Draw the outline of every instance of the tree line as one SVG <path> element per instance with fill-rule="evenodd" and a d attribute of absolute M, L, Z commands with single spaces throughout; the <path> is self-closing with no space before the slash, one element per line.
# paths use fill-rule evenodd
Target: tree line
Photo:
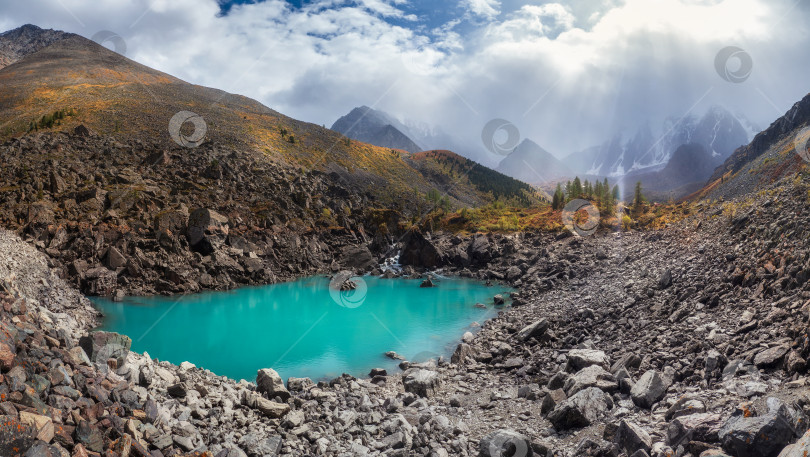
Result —
<path fill-rule="evenodd" d="M 558 183 L 552 199 L 552 208 L 555 210 L 561 210 L 569 202 L 576 199 L 584 199 L 593 202 L 602 213 L 611 214 L 615 212 L 617 202 L 621 200 L 620 191 L 617 184 L 611 188 L 607 178 L 602 181 L 597 180 L 593 183 L 586 179 L 583 183 L 577 175 L 573 181 L 568 181 L 564 186 L 560 183 Z M 647 201 L 643 194 L 640 180 L 635 186 L 634 195 L 632 202 L 632 208 L 635 213 L 639 213 L 643 211 L 644 206 Z"/>
<path fill-rule="evenodd" d="M 42 129 L 51 128 L 55 125 L 57 126 L 61 125 L 61 120 L 69 116 L 75 116 L 75 111 L 71 108 L 69 111 L 64 109 L 56 111 L 52 114 L 43 115 L 39 120 L 31 121 L 28 127 L 28 132 L 35 131 Z"/>

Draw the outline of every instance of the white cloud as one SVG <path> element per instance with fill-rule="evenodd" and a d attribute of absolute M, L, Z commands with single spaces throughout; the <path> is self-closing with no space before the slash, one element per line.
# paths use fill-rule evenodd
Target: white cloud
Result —
<path fill-rule="evenodd" d="M 385 17 L 405 18 L 406 17 L 402 11 L 391 4 L 382 0 L 360 0 L 360 2 L 366 9 L 375 14 Z M 399 4 L 404 3 L 403 1 L 395 1 L 394 4 Z M 407 17 L 412 18 L 412 15 Z"/>
<path fill-rule="evenodd" d="M 304 120 L 328 125 L 354 106 L 373 104 L 394 114 L 434 123 L 470 141 L 469 153 L 480 150 L 480 128 L 493 117 L 507 118 L 518 125 L 522 133 L 560 156 L 599 141 L 617 128 L 626 128 L 648 118 L 683 114 L 708 90 L 702 104 L 724 103 L 765 125 L 807 92 L 805 77 L 810 68 L 805 58 L 807 9 L 801 5 L 791 10 L 794 0 L 625 0 L 584 0 L 574 3 L 516 4 L 519 0 L 464 0 L 465 9 L 443 26 L 424 32 L 417 26 L 406 28 L 388 23 L 414 19 L 405 12 L 406 0 L 321 1 L 296 9 L 281 0 L 236 6 L 223 18 L 215 0 L 133 0 L 127 1 L 61 0 L 61 7 L 48 0 L 6 3 L 0 24 L 8 28 L 28 23 L 75 32 L 88 37 L 100 30 L 112 30 L 127 40 L 128 57 L 186 80 L 250 96 L 283 113 Z M 751 78 L 743 84 L 728 84 L 715 73 L 713 59 L 720 48 L 735 44 L 750 53 L 756 63 Z"/>
<path fill-rule="evenodd" d="M 476 16 L 491 20 L 498 16 L 500 13 L 501 4 L 499 0 L 462 0 L 461 5 L 465 8 L 472 14 Z"/>
<path fill-rule="evenodd" d="M 517 42 L 539 37 L 549 36 L 553 37 L 564 31 L 572 29 L 575 18 L 564 6 L 556 3 L 541 5 L 526 5 L 510 15 L 505 21 L 489 25 L 488 33 L 494 40 L 504 42 Z"/>

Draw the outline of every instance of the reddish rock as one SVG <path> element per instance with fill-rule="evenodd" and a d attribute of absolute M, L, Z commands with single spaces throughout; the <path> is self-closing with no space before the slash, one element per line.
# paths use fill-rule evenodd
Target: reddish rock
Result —
<path fill-rule="evenodd" d="M 15 358 L 15 354 L 10 346 L 7 344 L 0 342 L 0 370 L 7 371 L 11 369 Z"/>

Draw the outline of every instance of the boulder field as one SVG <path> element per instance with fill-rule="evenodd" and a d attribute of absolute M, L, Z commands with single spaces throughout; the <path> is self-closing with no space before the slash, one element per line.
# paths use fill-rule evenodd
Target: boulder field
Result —
<path fill-rule="evenodd" d="M 804 179 L 779 182 L 745 201 L 696 205 L 693 215 L 660 231 L 598 234 L 587 238 L 545 234 L 527 234 L 463 237 L 438 233 L 413 236 L 417 243 L 434 246 L 422 260 L 446 259 L 428 269 L 442 273 L 505 281 L 517 288 L 508 307 L 462 338 L 451 357 L 420 363 L 401 362 L 401 374 L 375 370 L 362 378 L 345 375 L 331 380 L 281 379 L 271 366 L 258 370 L 256 380 L 230 380 L 185 362 L 177 366 L 131 352 L 129 337 L 92 331 L 99 316 L 81 294 L 49 267 L 46 256 L 7 231 L 0 234 L 0 456 L 154 456 L 207 455 L 220 457 L 265 456 L 455 456 L 800 457 L 810 452 L 808 374 L 810 303 L 810 216 L 805 210 L 809 186 Z M 415 259 L 405 274 L 423 273 L 428 266 Z"/>

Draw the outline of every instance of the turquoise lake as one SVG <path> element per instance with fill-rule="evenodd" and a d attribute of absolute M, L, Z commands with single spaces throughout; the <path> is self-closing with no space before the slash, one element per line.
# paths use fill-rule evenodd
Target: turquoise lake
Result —
<path fill-rule="evenodd" d="M 92 299 L 97 308 L 105 314 L 102 330 L 118 332 L 132 337 L 132 351 L 148 352 L 151 357 L 177 364 L 187 361 L 220 375 L 253 381 L 259 368 L 274 368 L 283 377 L 309 377 L 315 380 L 330 379 L 345 373 L 364 378 L 372 368 L 385 368 L 392 372 L 398 371 L 397 363 L 382 355 L 387 351 L 395 351 L 409 360 L 421 362 L 439 355 L 449 356 L 465 331 L 477 331 L 471 324 L 482 322 L 498 313 L 493 304 L 493 295 L 500 293 L 506 297 L 510 289 L 503 285 L 488 286 L 476 281 L 455 278 L 437 280 L 434 288 L 420 288 L 421 280 L 366 277 L 352 279 L 358 284 L 357 290 L 341 292 L 330 287 L 327 277 L 311 277 L 292 282 L 220 292 L 211 292 L 173 297 L 129 297 L 120 303 L 102 299 Z M 477 303 L 486 304 L 486 309 L 475 307 Z"/>

